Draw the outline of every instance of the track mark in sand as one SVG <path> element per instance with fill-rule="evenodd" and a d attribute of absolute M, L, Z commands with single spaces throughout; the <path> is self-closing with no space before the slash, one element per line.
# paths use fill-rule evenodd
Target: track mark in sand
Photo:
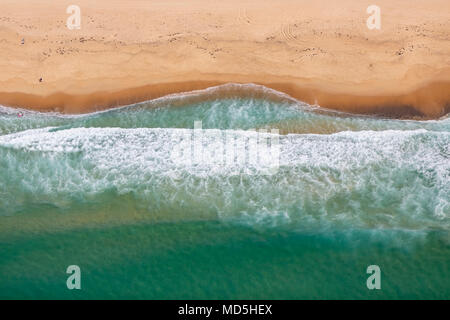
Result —
<path fill-rule="evenodd" d="M 239 8 L 238 14 L 237 21 L 239 24 L 250 24 L 251 22 L 251 21 L 247 13 L 247 10 L 244 8 Z"/>
<path fill-rule="evenodd" d="M 301 40 L 302 28 L 302 23 L 305 19 L 304 15 L 301 10 L 292 8 L 289 10 L 282 12 L 280 16 L 278 21 L 280 21 L 280 26 L 278 31 L 281 39 L 288 43 L 290 42 L 297 41 Z"/>
<path fill-rule="evenodd" d="M 280 33 L 283 40 L 287 41 L 288 42 L 297 40 L 297 36 L 293 33 L 294 26 L 291 24 L 283 24 L 281 27 Z"/>

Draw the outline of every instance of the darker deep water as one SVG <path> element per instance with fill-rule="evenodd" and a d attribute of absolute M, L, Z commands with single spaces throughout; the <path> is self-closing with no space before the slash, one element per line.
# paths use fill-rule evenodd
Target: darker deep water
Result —
<path fill-rule="evenodd" d="M 260 97 L 213 97 L 208 90 L 202 93 L 206 98 L 183 104 L 184 96 L 166 98 L 99 113 L 77 116 L 25 112 L 20 119 L 15 110 L 6 108 L 0 110 L 0 298 L 39 298 L 88 299 L 92 298 L 205 299 L 419 299 L 448 299 L 450 295 L 450 123 L 448 118 L 435 121 L 400 121 L 350 115 L 318 109 L 283 96 L 276 99 Z M 248 144 L 256 135 L 255 129 L 278 130 L 280 157 L 276 173 L 266 175 L 260 163 L 250 161 L 227 166 L 220 157 L 212 161 L 226 140 L 222 132 L 247 143 L 241 152 L 248 152 Z M 194 138 L 194 122 L 202 120 L 201 148 L 206 155 L 201 162 L 187 162 L 173 157 L 173 151 L 185 137 Z M 74 263 L 82 269 L 82 290 L 67 290 L 65 269 Z M 373 264 L 379 265 L 382 273 L 381 290 L 368 290 L 366 268 Z M 267 90 L 248 85 L 248 90 Z"/>

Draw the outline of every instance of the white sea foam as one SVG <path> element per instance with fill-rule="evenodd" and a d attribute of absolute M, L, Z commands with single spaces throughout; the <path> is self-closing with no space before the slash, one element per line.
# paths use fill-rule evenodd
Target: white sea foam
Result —
<path fill-rule="evenodd" d="M 193 129 L 141 128 L 133 129 L 111 128 L 76 128 L 54 131 L 50 128 L 25 131 L 0 137 L 1 168 L 7 172 L 8 179 L 0 181 L 0 192 L 6 195 L 10 208 L 22 200 L 20 195 L 9 194 L 11 184 L 17 185 L 15 189 L 38 201 L 48 201 L 62 206 L 71 204 L 71 197 L 93 197 L 112 188 L 120 194 L 132 192 L 151 210 L 182 210 L 187 214 L 195 211 L 208 212 L 223 219 L 240 219 L 244 221 L 293 224 L 297 226 L 317 224 L 323 226 L 349 225 L 361 228 L 402 228 L 406 229 L 449 228 L 450 208 L 448 200 L 450 196 L 450 133 L 421 130 L 399 131 L 401 130 L 344 132 L 329 135 L 305 134 L 294 134 L 279 136 L 280 148 L 279 171 L 271 176 L 262 174 L 264 168 L 257 162 L 236 162 L 235 167 L 209 161 L 199 162 L 173 161 L 172 152 L 182 139 L 193 135 Z M 217 148 L 217 135 L 207 135 L 202 140 L 203 148 L 210 150 Z M 256 136 L 255 131 L 227 130 L 231 134 L 248 139 Z M 216 130 L 204 130 L 208 133 Z"/>

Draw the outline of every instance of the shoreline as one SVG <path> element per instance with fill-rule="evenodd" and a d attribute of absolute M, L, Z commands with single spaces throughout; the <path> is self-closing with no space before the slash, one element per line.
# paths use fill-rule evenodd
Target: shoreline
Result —
<path fill-rule="evenodd" d="M 406 93 L 381 95 L 357 94 L 334 92 L 307 86 L 302 86 L 287 82 L 228 82 L 221 80 L 205 80 L 203 81 L 184 81 L 154 84 L 113 91 L 100 91 L 82 94 L 74 94 L 59 92 L 44 96 L 33 94 L 17 92 L 0 92 L 0 105 L 12 108 L 20 108 L 43 112 L 58 112 L 64 114 L 83 114 L 110 109 L 157 99 L 176 94 L 189 94 L 199 90 L 203 90 L 214 87 L 234 84 L 245 86 L 241 89 L 235 88 L 220 90 L 215 94 L 215 98 L 234 96 L 243 96 L 254 95 L 256 91 L 245 85 L 256 85 L 268 88 L 299 101 L 329 109 L 354 114 L 378 116 L 399 119 L 416 119 L 423 120 L 438 119 L 450 113 L 450 81 L 442 81 L 432 82 Z"/>
<path fill-rule="evenodd" d="M 369 3 L 358 0 L 344 0 L 334 3 L 324 0 L 283 0 L 274 5 L 273 0 L 198 0 L 186 1 L 164 0 L 143 1 L 139 0 L 77 0 L 81 12 L 79 29 L 69 29 L 66 24 L 68 3 L 45 0 L 3 0 L 0 25 L 0 105 L 73 114 L 92 112 L 149 100 L 175 93 L 188 92 L 228 83 L 252 83 L 265 86 L 310 104 L 345 112 L 400 118 L 437 119 L 450 111 L 450 40 L 448 15 L 450 4 L 449 0 L 395 0 L 378 0 L 377 4 L 381 9 L 381 29 L 370 30 L 367 25 Z"/>

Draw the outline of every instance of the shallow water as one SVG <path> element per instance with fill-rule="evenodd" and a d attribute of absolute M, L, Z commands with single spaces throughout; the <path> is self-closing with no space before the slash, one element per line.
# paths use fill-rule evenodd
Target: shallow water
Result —
<path fill-rule="evenodd" d="M 318 109 L 262 87 L 247 85 L 248 95 L 214 97 L 213 92 L 224 87 L 194 93 L 201 98 L 193 102 L 189 95 L 178 95 L 107 111 L 79 116 L 67 116 L 23 111 L 23 117 L 17 117 L 17 110 L 0 108 L 0 298 L 287 298 L 450 298 L 450 118 L 433 121 L 404 121 L 358 116 Z M 70 292 L 66 287 L 66 267 L 72 264 L 80 265 L 83 290 Z M 380 265 L 382 273 L 382 290 L 368 290 L 366 268 L 372 264 Z M 252 156 L 254 141 L 264 146 Z M 201 121 L 202 129 L 194 129 L 194 121 Z"/>

